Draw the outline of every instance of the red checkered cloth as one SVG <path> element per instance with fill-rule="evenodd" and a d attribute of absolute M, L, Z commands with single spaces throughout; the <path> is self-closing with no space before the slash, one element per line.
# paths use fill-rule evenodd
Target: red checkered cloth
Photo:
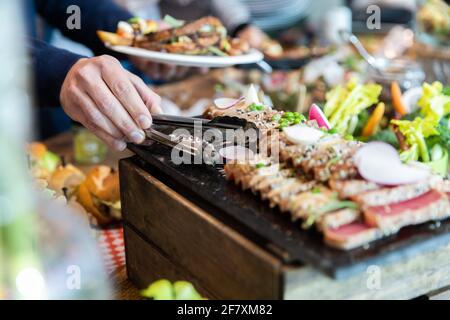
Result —
<path fill-rule="evenodd" d="M 123 233 L 123 228 L 119 228 L 100 230 L 97 237 L 99 248 L 106 268 L 108 273 L 112 273 L 117 269 L 125 265 L 125 253 Z"/>

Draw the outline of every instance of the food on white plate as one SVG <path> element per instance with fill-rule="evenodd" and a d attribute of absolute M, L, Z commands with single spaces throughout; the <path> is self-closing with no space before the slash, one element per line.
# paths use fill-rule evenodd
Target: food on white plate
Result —
<path fill-rule="evenodd" d="M 77 198 L 78 202 L 90 213 L 94 216 L 99 225 L 106 225 L 121 219 L 121 209 L 119 183 L 119 177 L 117 172 L 108 166 L 95 166 L 88 174 L 85 181 L 79 185 L 78 189 Z"/>
<path fill-rule="evenodd" d="M 175 19 L 166 15 L 164 22 L 170 27 L 162 29 L 157 21 L 146 21 L 138 18 L 134 18 L 126 22 L 124 21 L 119 22 L 116 33 L 112 33 L 103 31 L 98 31 L 98 35 L 103 42 L 112 45 L 119 45 L 132 46 L 147 49 L 153 51 L 192 55 L 236 56 L 247 53 L 250 49 L 249 44 L 241 39 L 229 37 L 226 29 L 219 19 L 210 16 L 202 18 L 192 22 L 187 22 Z"/>
<path fill-rule="evenodd" d="M 270 137 L 276 137 L 279 147 L 274 154 L 255 154 L 251 160 L 241 161 L 231 160 L 223 167 L 226 177 L 244 190 L 250 190 L 269 202 L 270 207 L 278 207 L 280 211 L 289 213 L 293 221 L 301 221 L 299 227 L 308 228 L 314 227 L 322 233 L 326 244 L 342 250 L 349 250 L 368 245 L 372 242 L 397 232 L 406 226 L 448 218 L 450 214 L 450 203 L 448 197 L 450 193 L 450 183 L 422 166 L 402 163 L 397 150 L 388 144 L 379 142 L 363 143 L 358 141 L 348 140 L 331 130 L 319 129 L 317 121 L 307 121 L 303 119 L 298 123 L 294 122 L 295 117 L 284 112 L 273 110 L 268 113 L 266 106 L 252 108 L 244 101 L 234 108 L 222 109 L 212 106 L 206 113 L 213 117 L 223 115 L 239 117 L 252 121 Z M 286 121 L 283 126 L 279 124 L 283 116 Z"/>

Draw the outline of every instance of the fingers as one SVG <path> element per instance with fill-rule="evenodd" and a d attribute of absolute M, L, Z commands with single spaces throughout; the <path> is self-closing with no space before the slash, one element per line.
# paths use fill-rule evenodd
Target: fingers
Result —
<path fill-rule="evenodd" d="M 140 143 L 144 140 L 145 136 L 142 130 L 137 125 L 115 96 L 111 92 L 108 86 L 104 83 L 102 79 L 97 79 L 95 85 L 91 86 L 87 92 L 94 101 L 99 111 L 109 118 L 122 133 L 125 136 L 131 141 L 136 143 Z"/>
<path fill-rule="evenodd" d="M 96 126 L 91 124 L 86 117 L 83 122 L 84 126 L 90 131 L 93 133 L 99 138 L 107 145 L 111 148 L 117 151 L 124 151 L 127 145 L 122 139 L 117 139 L 105 132 L 101 129 Z"/>
<path fill-rule="evenodd" d="M 134 120 L 143 129 L 148 129 L 151 125 L 151 116 L 149 110 L 133 84 L 127 74 L 127 73 L 116 59 L 102 70 L 102 75 L 103 79 L 115 96 L 125 108 Z"/>
<path fill-rule="evenodd" d="M 74 92 L 74 98 L 79 107 L 79 109 L 83 112 L 85 125 L 88 124 L 93 127 L 96 127 L 102 130 L 114 138 L 118 140 L 123 140 L 123 135 L 117 127 L 105 116 L 98 110 L 93 100 L 86 94 L 79 90 Z"/>
<path fill-rule="evenodd" d="M 150 113 L 157 114 L 162 113 L 162 110 L 160 106 L 161 102 L 160 96 L 155 93 L 138 77 L 133 74 L 129 73 L 130 80 L 132 82 Z"/>

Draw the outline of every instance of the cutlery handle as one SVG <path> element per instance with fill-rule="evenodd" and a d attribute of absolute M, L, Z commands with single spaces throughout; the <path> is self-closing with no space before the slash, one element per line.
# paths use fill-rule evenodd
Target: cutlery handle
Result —
<path fill-rule="evenodd" d="M 186 117 L 169 115 L 159 114 L 154 114 L 156 115 L 152 115 L 153 121 L 153 123 L 163 125 L 170 125 L 180 127 L 194 127 L 195 123 L 199 124 L 200 123 L 203 125 L 207 124 L 210 121 L 207 119 Z"/>

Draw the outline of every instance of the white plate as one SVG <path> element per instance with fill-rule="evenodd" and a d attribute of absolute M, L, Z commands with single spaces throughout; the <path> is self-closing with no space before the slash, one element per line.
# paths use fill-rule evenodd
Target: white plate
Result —
<path fill-rule="evenodd" d="M 141 48 L 126 46 L 117 46 L 105 45 L 109 48 L 114 51 L 125 54 L 148 59 L 155 62 L 194 67 L 225 67 L 242 64 L 247 64 L 260 62 L 264 57 L 262 53 L 254 49 L 250 50 L 247 54 L 236 56 L 225 56 L 227 57 L 213 56 L 185 55 L 168 53 L 153 51 Z"/>

